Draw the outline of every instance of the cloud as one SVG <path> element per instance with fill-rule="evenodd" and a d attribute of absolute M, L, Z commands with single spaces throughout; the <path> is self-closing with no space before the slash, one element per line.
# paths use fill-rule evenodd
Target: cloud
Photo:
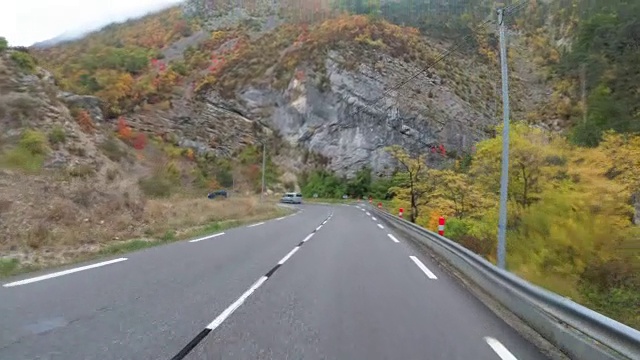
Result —
<path fill-rule="evenodd" d="M 6 37 L 12 46 L 29 46 L 36 42 L 46 40 L 64 34 L 75 35 L 98 29 L 112 22 L 120 22 L 133 17 L 138 17 L 157 10 L 183 2 L 181 0 L 56 0 L 3 0 L 3 13 L 7 14 L 0 23 L 0 36 Z"/>

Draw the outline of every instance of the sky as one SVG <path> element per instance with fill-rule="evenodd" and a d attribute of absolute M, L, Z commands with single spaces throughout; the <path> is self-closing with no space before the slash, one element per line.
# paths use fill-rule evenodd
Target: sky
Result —
<path fill-rule="evenodd" d="M 29 46 L 35 43 L 53 38 L 65 33 L 75 34 L 98 29 L 110 23 L 123 21 L 129 18 L 141 16 L 149 12 L 182 2 L 182 0 L 1 0 L 3 17 L 0 23 L 0 35 L 6 38 L 11 46 Z"/>

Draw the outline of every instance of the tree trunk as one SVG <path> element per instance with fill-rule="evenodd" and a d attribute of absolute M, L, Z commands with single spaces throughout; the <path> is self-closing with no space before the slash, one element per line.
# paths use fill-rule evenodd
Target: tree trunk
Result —
<path fill-rule="evenodd" d="M 415 223 L 418 216 L 418 212 L 416 195 L 413 192 L 411 195 L 411 212 L 410 221 L 413 223 Z"/>

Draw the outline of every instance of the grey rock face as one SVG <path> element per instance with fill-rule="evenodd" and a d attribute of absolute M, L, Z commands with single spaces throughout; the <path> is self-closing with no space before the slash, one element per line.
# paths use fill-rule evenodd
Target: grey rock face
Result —
<path fill-rule="evenodd" d="M 338 52 L 330 52 L 325 63 L 329 85 L 323 92 L 313 79 L 313 72 L 304 69 L 308 76 L 302 82 L 293 77 L 285 91 L 279 91 L 269 87 L 258 88 L 250 87 L 239 89 L 235 100 L 222 100 L 214 90 L 204 96 L 207 104 L 200 113 L 204 117 L 219 118 L 219 114 L 212 114 L 215 107 L 232 108 L 253 120 L 259 120 L 278 132 L 286 141 L 322 155 L 330 159 L 329 167 L 340 174 L 351 176 L 366 164 L 379 173 L 389 172 L 395 163 L 384 149 L 392 145 L 400 145 L 412 152 L 429 153 L 429 161 L 434 167 L 448 159 L 440 154 L 431 154 L 429 146 L 444 146 L 447 151 L 468 151 L 474 143 L 487 135 L 481 130 L 494 123 L 490 116 L 475 109 L 443 85 L 443 81 L 434 75 L 420 77 L 406 89 L 393 92 L 388 91 L 392 86 L 420 69 L 410 67 L 396 59 L 384 56 L 376 68 L 363 64 L 355 71 L 345 70 L 341 64 L 342 58 Z"/>
<path fill-rule="evenodd" d="M 104 116 L 102 110 L 102 100 L 94 96 L 82 95 L 78 95 L 64 92 L 59 94 L 59 99 L 66 103 L 69 107 L 77 107 L 86 110 L 90 115 L 94 121 L 100 122 L 104 121 Z"/>

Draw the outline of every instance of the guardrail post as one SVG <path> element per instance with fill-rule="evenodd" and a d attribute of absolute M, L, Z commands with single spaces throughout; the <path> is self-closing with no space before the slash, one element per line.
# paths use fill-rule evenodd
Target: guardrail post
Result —
<path fill-rule="evenodd" d="M 445 223 L 445 219 L 442 215 L 439 219 L 438 232 L 439 235 L 444 236 Z"/>
<path fill-rule="evenodd" d="M 399 218 L 403 218 L 403 208 L 399 208 Z"/>

